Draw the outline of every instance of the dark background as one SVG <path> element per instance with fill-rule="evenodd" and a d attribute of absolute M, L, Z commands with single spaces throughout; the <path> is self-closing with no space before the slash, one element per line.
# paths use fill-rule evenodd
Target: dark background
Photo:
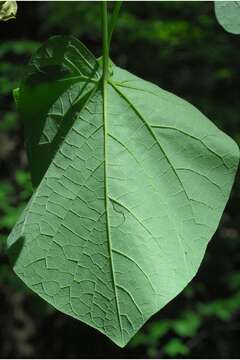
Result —
<path fill-rule="evenodd" d="M 105 337 L 89 327 L 58 312 L 24 287 L 11 270 L 3 250 L 4 241 L 30 196 L 31 188 L 24 145 L 22 128 L 11 93 L 12 89 L 18 86 L 25 65 L 40 43 L 55 34 L 72 34 L 82 40 L 96 56 L 101 56 L 100 11 L 100 2 L 26 2 L 20 1 L 17 19 L 0 24 L 0 204 L 0 357 L 5 358 L 53 358 L 57 357 L 64 358 L 162 358 L 236 358 L 240 357 L 240 221 L 239 203 L 240 193 L 237 179 L 219 228 L 210 244 L 198 274 L 184 291 L 161 311 L 150 319 L 125 349 L 119 349 Z M 113 37 L 111 55 L 114 62 L 143 78 L 153 82 L 193 103 L 216 124 L 238 142 L 240 141 L 240 111 L 239 90 L 240 36 L 229 34 L 222 29 L 215 18 L 213 2 L 129 2 L 125 1 L 118 25 Z"/>

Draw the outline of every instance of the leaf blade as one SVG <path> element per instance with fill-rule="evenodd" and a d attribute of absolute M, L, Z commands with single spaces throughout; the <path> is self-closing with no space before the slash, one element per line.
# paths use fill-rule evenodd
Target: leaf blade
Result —
<path fill-rule="evenodd" d="M 195 108 L 179 98 L 117 67 L 113 67 L 113 78 L 107 86 L 107 100 L 97 82 L 93 87 L 93 91 L 83 104 L 76 103 L 77 115 L 54 155 L 35 193 L 7 241 L 10 250 L 21 240 L 21 247 L 13 265 L 15 271 L 27 285 L 58 309 L 88 324 L 102 332 L 120 346 L 124 346 L 147 320 L 176 296 L 196 274 L 208 243 L 215 231 L 229 195 L 238 163 L 239 150 L 235 143 Z"/>

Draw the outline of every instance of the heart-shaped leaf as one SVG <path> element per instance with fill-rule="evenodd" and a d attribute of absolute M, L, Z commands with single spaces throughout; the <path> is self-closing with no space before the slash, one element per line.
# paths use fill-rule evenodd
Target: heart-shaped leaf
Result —
<path fill-rule="evenodd" d="M 55 53 L 50 50 L 54 40 L 50 39 L 31 61 L 35 65 L 25 79 L 20 92 L 19 106 L 27 116 L 28 108 L 30 113 L 26 126 L 32 127 L 39 126 L 36 122 L 41 122 L 41 130 L 37 129 L 34 141 L 28 138 L 30 149 L 35 152 L 31 159 L 33 172 L 44 163 L 45 175 L 41 172 L 41 181 L 21 217 L 9 237 L 7 243 L 9 254 L 16 272 L 29 287 L 58 309 L 94 327 L 109 337 L 120 346 L 124 346 L 144 323 L 178 294 L 196 274 L 208 243 L 215 231 L 229 196 L 238 164 L 239 152 L 237 145 L 194 107 L 178 97 L 115 66 L 105 93 L 95 71 L 89 75 L 84 73 L 85 56 L 82 45 L 74 39 L 76 50 L 73 68 L 69 65 L 65 51 Z M 59 134 L 58 126 L 48 120 L 55 114 L 60 114 L 60 122 L 69 129 L 61 133 L 46 166 L 45 157 L 46 153 L 36 152 L 40 142 L 44 146 Z M 73 43 L 72 38 L 58 39 L 59 44 Z M 59 78 L 64 87 L 59 91 Z M 72 68 L 77 74 L 68 74 Z M 69 78 L 77 76 L 73 83 Z M 47 67 L 44 63 L 47 53 Z M 32 137 L 30 129 L 27 136 Z"/>
<path fill-rule="evenodd" d="M 222 27 L 227 31 L 234 34 L 240 34 L 240 1 L 215 1 L 215 12 L 217 19 Z"/>

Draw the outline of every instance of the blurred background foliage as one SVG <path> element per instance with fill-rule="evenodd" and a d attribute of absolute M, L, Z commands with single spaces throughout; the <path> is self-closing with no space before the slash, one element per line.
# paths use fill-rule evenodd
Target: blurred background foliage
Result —
<path fill-rule="evenodd" d="M 97 57 L 101 55 L 100 11 L 98 2 L 48 2 L 20 1 L 17 19 L 0 24 L 0 231 L 0 323 L 0 358 L 26 358 L 30 357 L 67 358 L 162 358 L 236 358 L 240 357 L 240 217 L 239 204 L 240 192 L 237 180 L 219 228 L 208 248 L 205 258 L 196 277 L 182 293 L 149 321 L 125 349 L 119 349 L 102 335 L 85 325 L 60 313 L 25 288 L 11 270 L 4 252 L 4 241 L 29 198 L 32 192 L 24 146 L 22 126 L 19 120 L 12 96 L 12 89 L 18 86 L 26 64 L 37 47 L 50 36 L 56 34 L 72 34 L 82 40 Z M 240 58 L 240 37 L 226 33 L 218 24 L 214 15 L 213 2 L 190 1 L 186 2 L 164 1 L 129 2 L 125 1 L 112 43 L 111 56 L 114 62 L 143 78 L 153 82 L 191 102 L 238 142 L 240 142 L 239 62 Z"/>

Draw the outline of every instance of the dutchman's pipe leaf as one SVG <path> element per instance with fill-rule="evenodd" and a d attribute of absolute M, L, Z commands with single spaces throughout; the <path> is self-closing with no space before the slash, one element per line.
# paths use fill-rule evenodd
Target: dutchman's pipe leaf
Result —
<path fill-rule="evenodd" d="M 22 215 L 9 236 L 7 243 L 11 259 L 11 249 L 21 239 L 22 246 L 14 257 L 14 270 L 27 285 L 44 299 L 61 311 L 99 330 L 120 346 L 124 346 L 147 320 L 181 292 L 197 272 L 209 241 L 215 232 L 229 196 L 238 164 L 239 150 L 234 141 L 221 131 L 196 108 L 178 97 L 112 64 L 112 74 L 107 86 L 107 95 L 103 97 L 101 82 L 101 66 L 79 41 L 70 37 L 53 37 L 34 55 L 20 88 L 19 107 L 25 126 L 26 141 L 33 180 L 36 189 Z"/>

